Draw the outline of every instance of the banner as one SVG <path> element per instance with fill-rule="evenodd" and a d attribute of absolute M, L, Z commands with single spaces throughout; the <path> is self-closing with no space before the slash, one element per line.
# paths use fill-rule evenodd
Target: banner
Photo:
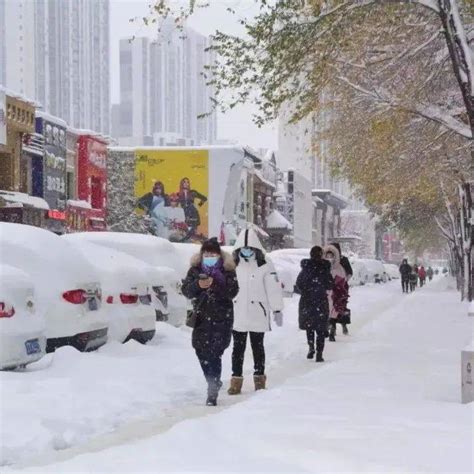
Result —
<path fill-rule="evenodd" d="M 201 149 L 136 149 L 135 154 L 135 195 L 137 212 L 145 213 L 149 219 L 150 230 L 156 235 L 177 242 L 191 242 L 198 243 L 204 241 L 209 235 L 209 217 L 208 210 L 209 188 L 209 151 Z"/>
<path fill-rule="evenodd" d="M 1 90 L 0 91 L 0 145 L 6 145 L 7 143 L 7 139 L 6 118 L 6 98 L 5 91 Z"/>

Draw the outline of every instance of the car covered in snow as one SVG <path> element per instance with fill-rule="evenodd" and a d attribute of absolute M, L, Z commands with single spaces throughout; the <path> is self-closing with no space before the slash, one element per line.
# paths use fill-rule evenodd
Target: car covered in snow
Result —
<path fill-rule="evenodd" d="M 19 268 L 31 276 L 35 289 L 35 298 L 38 311 L 44 314 L 46 324 L 47 352 L 53 351 L 57 348 L 66 345 L 70 345 L 81 351 L 96 349 L 107 342 L 108 320 L 107 315 L 102 306 L 102 297 L 99 275 L 83 256 L 71 243 L 49 231 L 27 225 L 8 223 L 0 223 L 0 263 L 6 264 Z"/>
<path fill-rule="evenodd" d="M 165 239 L 150 235 L 130 233 L 108 232 L 87 232 L 74 234 L 74 238 L 80 238 L 94 244 L 113 249 L 127 254 L 157 269 L 163 277 L 162 281 L 156 285 L 156 295 L 166 295 L 168 323 L 177 326 L 184 324 L 188 307 L 187 301 L 181 293 L 181 281 L 184 277 L 189 267 L 189 262 L 184 260 L 171 242 Z"/>
<path fill-rule="evenodd" d="M 384 283 L 388 281 L 388 276 L 385 269 L 384 264 L 380 260 L 365 258 L 364 259 L 360 259 L 367 269 L 368 273 L 368 283 Z"/>
<path fill-rule="evenodd" d="M 309 258 L 310 253 L 310 249 L 298 249 L 282 249 L 273 251 L 268 253 L 269 258 L 273 263 L 277 271 L 278 276 L 282 284 L 285 297 L 290 297 L 293 293 L 293 292 L 297 277 L 301 270 L 301 261 L 304 259 Z"/>
<path fill-rule="evenodd" d="M 384 268 L 389 280 L 398 279 L 400 278 L 400 274 L 398 266 L 394 264 L 390 264 L 384 263 Z"/>
<path fill-rule="evenodd" d="M 11 369 L 24 366 L 38 360 L 45 355 L 46 346 L 45 323 L 43 316 L 37 309 L 34 300 L 34 286 L 31 277 L 23 271 L 10 265 L 0 264 L 0 370 Z"/>
<path fill-rule="evenodd" d="M 93 244 L 75 236 L 73 233 L 61 237 L 71 242 L 73 246 L 79 250 L 87 261 L 93 266 L 99 275 L 102 292 L 103 307 L 108 316 L 108 339 L 120 342 L 125 342 L 132 339 L 145 344 L 155 336 L 155 322 L 156 318 L 155 307 L 152 301 L 150 275 L 146 270 L 147 265 L 140 261 L 122 252 Z"/>
<path fill-rule="evenodd" d="M 369 282 L 369 272 L 364 262 L 357 258 L 351 258 L 350 263 L 353 271 L 353 275 L 349 282 L 350 286 L 360 286 L 364 285 Z"/>

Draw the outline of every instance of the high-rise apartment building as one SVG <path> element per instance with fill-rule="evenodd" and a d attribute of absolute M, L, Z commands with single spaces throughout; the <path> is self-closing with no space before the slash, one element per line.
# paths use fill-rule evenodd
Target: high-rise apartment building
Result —
<path fill-rule="evenodd" d="M 212 91 L 203 75 L 205 65 L 210 63 L 212 58 L 207 49 L 209 41 L 206 37 L 188 28 L 179 31 L 172 23 L 166 22 L 161 27 L 158 37 L 152 41 L 146 38 L 124 39 L 120 41 L 120 58 L 121 100 L 119 110 L 120 118 L 112 120 L 116 128 L 111 133 L 121 144 L 132 145 L 148 144 L 161 145 L 193 145 L 214 143 L 217 135 L 215 113 L 200 120 L 198 116 L 211 111 L 211 101 Z"/>
<path fill-rule="evenodd" d="M 35 99 L 42 104 L 44 110 L 63 119 L 73 127 L 86 128 L 109 134 L 110 124 L 109 61 L 109 0 L 76 0 L 72 1 L 56 0 L 0 0 L 0 81 L 8 88 L 24 94 Z"/>

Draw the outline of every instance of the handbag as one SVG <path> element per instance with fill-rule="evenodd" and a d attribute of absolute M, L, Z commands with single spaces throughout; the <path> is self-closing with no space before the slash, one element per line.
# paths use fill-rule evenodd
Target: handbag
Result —
<path fill-rule="evenodd" d="M 196 326 L 198 315 L 198 313 L 204 302 L 206 298 L 207 292 L 204 292 L 199 298 L 197 302 L 193 305 L 193 309 L 192 311 L 188 311 L 186 319 L 186 326 L 192 328 L 193 330 Z"/>
<path fill-rule="evenodd" d="M 338 323 L 343 324 L 351 324 L 351 310 L 348 308 L 347 308 L 344 313 L 340 314 L 337 320 Z"/>

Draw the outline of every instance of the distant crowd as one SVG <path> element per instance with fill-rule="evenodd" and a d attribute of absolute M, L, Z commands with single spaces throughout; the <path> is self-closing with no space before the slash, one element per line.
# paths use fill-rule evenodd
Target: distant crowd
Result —
<path fill-rule="evenodd" d="M 418 286 L 423 287 L 428 279 L 428 282 L 432 280 L 434 275 L 439 273 L 438 269 L 434 270 L 430 265 L 426 270 L 422 264 L 420 267 L 415 263 L 412 267 L 408 262 L 405 258 L 399 268 L 401 279 L 402 289 L 403 293 L 410 293 L 414 291 Z"/>

